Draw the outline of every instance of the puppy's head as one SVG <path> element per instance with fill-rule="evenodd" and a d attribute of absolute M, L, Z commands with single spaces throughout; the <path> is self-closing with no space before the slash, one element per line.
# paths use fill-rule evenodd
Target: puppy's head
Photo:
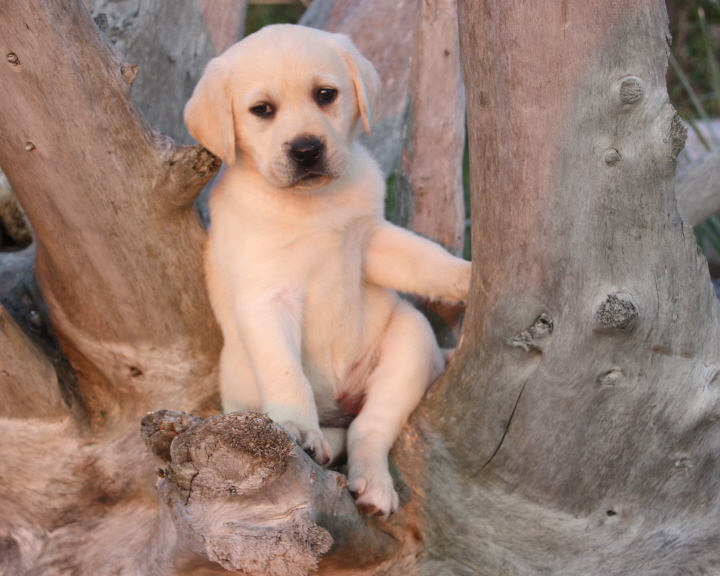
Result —
<path fill-rule="evenodd" d="M 273 25 L 247 37 L 210 62 L 185 108 L 185 120 L 190 132 L 198 141 L 228 164 L 242 163 L 243 167 L 258 171 L 273 187 L 302 190 L 313 189 L 341 176 L 348 164 L 350 149 L 360 121 L 368 132 L 380 85 L 379 77 L 371 63 L 360 54 L 348 37 L 294 25 Z"/>

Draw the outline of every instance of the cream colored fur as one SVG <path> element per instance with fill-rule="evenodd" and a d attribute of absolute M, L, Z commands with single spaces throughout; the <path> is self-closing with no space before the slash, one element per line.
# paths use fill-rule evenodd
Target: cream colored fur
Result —
<path fill-rule="evenodd" d="M 298 26 L 276 24 L 250 36 L 210 62 L 184 112 L 188 128 L 199 141 L 228 164 L 210 199 L 211 223 L 206 254 L 207 283 L 212 304 L 225 339 L 219 370 L 224 411 L 260 410 L 284 427 L 294 440 L 324 464 L 333 456 L 329 438 L 341 449 L 345 431 L 320 429 L 320 422 L 330 420 L 357 399 L 365 400 L 347 432 L 349 488 L 355 493 L 359 508 L 386 516 L 398 508 L 398 499 L 388 469 L 388 454 L 401 429 L 429 386 L 442 372 L 443 360 L 427 320 L 408 303 L 398 297 L 396 290 L 449 301 L 465 301 L 469 288 L 470 264 L 447 253 L 437 245 L 383 220 L 385 184 L 377 164 L 356 138 L 363 125 L 369 130 L 372 110 L 379 91 L 379 75 L 346 37 Z M 298 137 L 314 137 L 324 145 L 321 173 L 302 178 L 289 150 Z M 336 89 L 337 95 L 329 105 L 317 102 L 319 89 Z M 260 117 L 251 111 L 266 106 L 273 110 L 272 117 Z"/>

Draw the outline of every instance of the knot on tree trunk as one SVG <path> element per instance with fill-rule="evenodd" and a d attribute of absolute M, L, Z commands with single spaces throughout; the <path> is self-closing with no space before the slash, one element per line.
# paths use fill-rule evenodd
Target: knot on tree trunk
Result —
<path fill-rule="evenodd" d="M 170 200 L 171 205 L 178 207 L 190 207 L 204 186 L 217 174 L 221 167 L 222 161 L 201 145 L 189 146 L 178 145 L 165 135 L 155 132 L 154 137 L 156 146 L 180 185 L 175 191 Z"/>
<path fill-rule="evenodd" d="M 218 563 L 228 570 L 239 570 L 246 574 L 278 576 L 301 576 L 316 568 L 318 558 L 333 545 L 330 534 L 314 522 L 318 511 L 318 496 L 338 487 L 337 474 L 323 471 L 319 475 L 312 461 L 294 445 L 283 429 L 262 414 L 242 412 L 212 417 L 204 420 L 182 413 L 161 411 L 146 416 L 142 423 L 142 437 L 162 466 L 157 490 L 181 541 L 194 554 Z"/>
<path fill-rule="evenodd" d="M 671 122 L 670 132 L 671 154 L 671 159 L 676 160 L 678 156 L 684 147 L 688 135 L 688 131 L 679 115 L 676 112 Z"/>
<path fill-rule="evenodd" d="M 539 341 L 551 335 L 554 328 L 554 323 L 552 318 L 546 314 L 541 314 L 529 328 L 516 336 L 507 340 L 507 344 L 514 347 L 519 347 L 528 352 L 542 352 Z"/>
<path fill-rule="evenodd" d="M 637 308 L 627 295 L 623 294 L 608 294 L 606 298 L 599 306 L 595 314 L 595 320 L 604 328 L 624 331 L 633 326 L 638 314 Z"/>

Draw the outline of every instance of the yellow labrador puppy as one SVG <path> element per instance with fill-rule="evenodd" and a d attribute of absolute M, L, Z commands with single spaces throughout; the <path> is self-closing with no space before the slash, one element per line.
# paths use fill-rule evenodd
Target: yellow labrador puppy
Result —
<path fill-rule="evenodd" d="M 211 225 L 206 254 L 206 275 L 211 302 L 224 336 L 220 372 L 223 411 L 251 410 L 264 412 L 286 430 L 294 440 L 321 463 L 330 461 L 336 432 L 319 426 L 347 427 L 348 484 L 362 510 L 385 516 L 397 510 L 398 500 L 388 468 L 388 452 L 427 388 L 442 372 L 443 360 L 427 320 L 394 291 L 453 301 L 467 299 L 471 264 L 448 254 L 441 247 L 383 220 L 385 183 L 377 164 L 356 138 L 363 126 L 368 131 L 380 84 L 378 74 L 346 36 L 292 25 L 273 25 L 246 38 L 209 63 L 184 111 L 190 134 L 228 164 L 210 199 Z"/>

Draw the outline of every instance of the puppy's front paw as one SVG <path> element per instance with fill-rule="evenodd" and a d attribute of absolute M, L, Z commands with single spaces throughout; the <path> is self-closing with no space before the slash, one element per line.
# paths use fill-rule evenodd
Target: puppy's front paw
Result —
<path fill-rule="evenodd" d="M 293 441 L 297 444 L 317 462 L 322 465 L 328 464 L 332 459 L 332 451 L 329 444 L 324 437 L 317 423 L 313 423 L 311 418 L 298 415 L 291 416 L 287 414 L 273 414 L 271 410 L 268 410 L 267 415 L 278 424 L 283 427 Z"/>
<path fill-rule="evenodd" d="M 451 291 L 447 296 L 449 300 L 463 303 L 467 303 L 470 288 L 471 276 L 471 263 L 467 261 L 463 261 L 458 264 L 455 274 L 453 276 L 453 281 Z"/>
<path fill-rule="evenodd" d="M 399 498 L 394 486 L 392 478 L 386 466 L 376 465 L 375 466 L 351 464 L 349 468 L 349 483 L 348 487 L 355 499 L 357 508 L 363 513 L 381 516 L 386 519 L 399 508 Z"/>

